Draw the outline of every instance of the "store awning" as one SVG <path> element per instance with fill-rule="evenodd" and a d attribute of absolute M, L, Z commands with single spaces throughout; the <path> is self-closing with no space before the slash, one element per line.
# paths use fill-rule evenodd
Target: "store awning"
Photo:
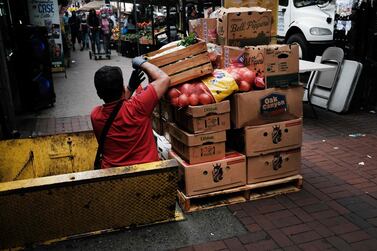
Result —
<path fill-rule="evenodd" d="M 92 9 L 98 10 L 105 5 L 105 1 L 103 0 L 97 0 L 90 2 L 82 6 L 79 10 L 84 11 L 90 11 L 88 10 Z M 113 10 L 116 10 L 117 8 L 117 2 L 112 2 L 111 4 L 113 8 Z"/>

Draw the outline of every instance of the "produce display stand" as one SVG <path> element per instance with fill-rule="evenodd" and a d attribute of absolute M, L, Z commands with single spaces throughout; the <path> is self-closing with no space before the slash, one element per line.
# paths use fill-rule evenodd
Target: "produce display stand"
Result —
<path fill-rule="evenodd" d="M 184 212 L 188 213 L 224 206 L 255 200 L 268 198 L 284 194 L 301 191 L 303 183 L 303 178 L 300 174 L 288 177 L 257 183 L 215 192 L 192 196 L 186 196 L 182 191 L 178 190 L 177 192 L 179 203 Z"/>

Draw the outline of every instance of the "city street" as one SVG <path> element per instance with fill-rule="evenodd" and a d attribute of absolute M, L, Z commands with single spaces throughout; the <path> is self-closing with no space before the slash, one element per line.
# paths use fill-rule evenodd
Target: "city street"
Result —
<path fill-rule="evenodd" d="M 180 250 L 376 250 L 377 241 L 377 147 L 377 114 L 361 112 L 340 115 L 317 108 L 318 119 L 311 118 L 311 110 L 304 104 L 304 128 L 302 154 L 302 174 L 304 178 L 304 185 L 302 191 L 266 199 L 248 202 L 191 214 L 182 222 L 163 224 L 132 230 L 122 231 L 90 238 L 67 241 L 50 246 L 37 248 L 39 250 L 153 250 L 183 248 Z M 87 130 L 91 128 L 88 115 L 93 106 L 102 102 L 96 96 L 93 84 L 93 75 L 96 69 L 105 64 L 121 66 L 126 80 L 130 70 L 130 59 L 114 55 L 111 60 L 90 61 L 86 52 L 76 51 L 73 55 L 74 64 L 67 71 L 67 79 L 61 74 L 54 74 L 54 80 L 57 99 L 55 107 L 42 111 L 35 115 L 20 119 L 20 129 L 24 136 L 49 134 Z"/>

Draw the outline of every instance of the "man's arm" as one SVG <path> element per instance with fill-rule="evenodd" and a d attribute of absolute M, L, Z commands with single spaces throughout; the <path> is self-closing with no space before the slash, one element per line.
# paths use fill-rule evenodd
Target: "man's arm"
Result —
<path fill-rule="evenodd" d="M 134 68 L 139 68 L 144 71 L 152 82 L 150 83 L 154 88 L 157 94 L 158 98 L 161 98 L 167 90 L 170 84 L 170 79 L 168 75 L 156 66 L 148 62 L 145 62 L 145 61 L 138 64 L 139 62 L 134 63 L 133 61 Z"/>

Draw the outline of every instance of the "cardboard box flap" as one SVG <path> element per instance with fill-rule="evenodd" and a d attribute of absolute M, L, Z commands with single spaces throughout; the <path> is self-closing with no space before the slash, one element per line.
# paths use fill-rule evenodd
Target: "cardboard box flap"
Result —
<path fill-rule="evenodd" d="M 226 140 L 226 132 L 224 131 L 206 133 L 192 134 L 185 131 L 179 128 L 173 123 L 169 123 L 169 131 L 170 135 L 178 140 L 188 146 L 197 146 L 205 144 L 214 143 L 225 142 Z"/>
<path fill-rule="evenodd" d="M 186 113 L 187 114 L 193 117 L 203 117 L 208 115 L 217 114 L 229 113 L 230 111 L 230 104 L 228 100 L 226 100 L 221 102 L 212 104 L 197 106 L 188 106 L 185 111 Z"/>

